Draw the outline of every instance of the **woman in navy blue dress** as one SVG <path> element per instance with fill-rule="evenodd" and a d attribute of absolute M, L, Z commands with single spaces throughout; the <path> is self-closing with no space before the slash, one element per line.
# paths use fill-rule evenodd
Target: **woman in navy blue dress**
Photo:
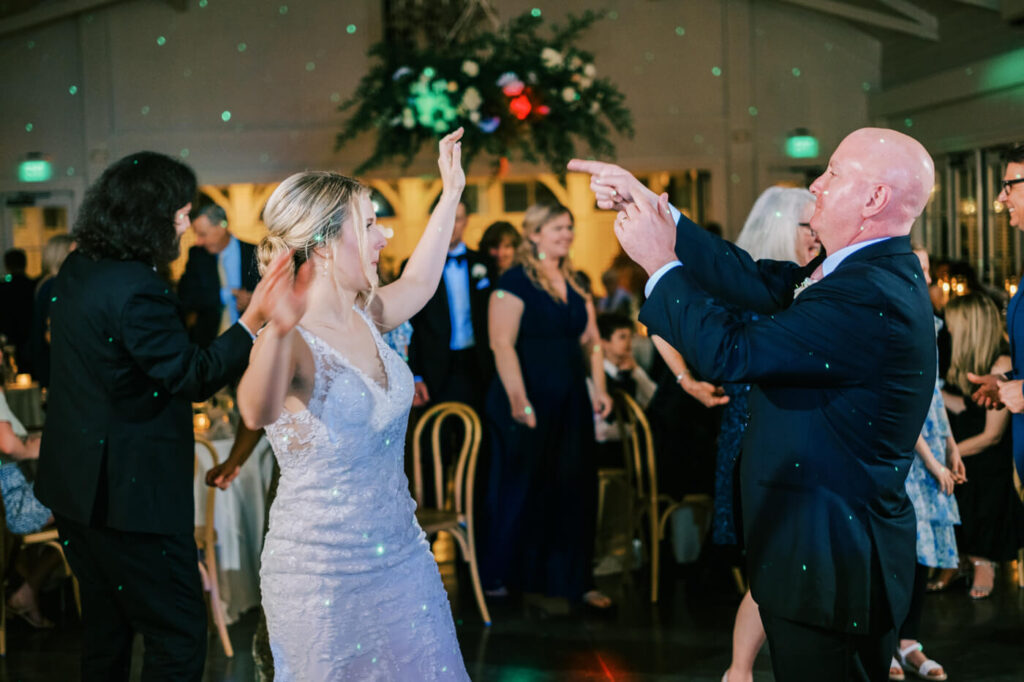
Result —
<path fill-rule="evenodd" d="M 527 593 L 605 607 L 611 600 L 592 589 L 592 562 L 596 508 L 596 469 L 593 412 L 608 415 L 612 403 L 605 390 L 603 364 L 592 301 L 573 270 L 568 253 L 573 240 L 573 217 L 566 207 L 534 205 L 524 215 L 524 241 L 517 254 L 517 264 L 502 275 L 489 305 L 489 330 L 498 373 L 488 392 L 486 414 L 491 440 L 491 462 L 487 501 L 489 523 L 481 569 L 486 586 L 492 591 L 512 587 Z M 585 380 L 588 366 L 597 387 L 593 404 L 589 398 Z"/>

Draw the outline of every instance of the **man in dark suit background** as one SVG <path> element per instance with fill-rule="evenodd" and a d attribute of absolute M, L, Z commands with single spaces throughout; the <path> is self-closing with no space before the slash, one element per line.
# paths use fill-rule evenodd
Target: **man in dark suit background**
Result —
<path fill-rule="evenodd" d="M 34 303 L 34 295 L 37 282 L 26 275 L 27 257 L 24 250 L 15 248 L 4 252 L 4 264 L 5 274 L 0 284 L 0 334 L 6 335 L 8 344 L 15 346 L 15 358 L 21 372 L 31 371 L 28 349 Z"/>
<path fill-rule="evenodd" d="M 193 495 L 194 447 L 191 406 L 240 376 L 246 366 L 253 339 L 273 305 L 258 286 L 242 318 L 203 350 L 188 341 L 179 300 L 159 274 L 176 256 L 197 184 L 190 168 L 162 154 L 141 151 L 111 165 L 87 193 L 73 232 L 79 248 L 67 258 L 54 282 L 50 309 L 52 377 L 35 491 L 38 499 L 52 509 L 68 560 L 80 583 L 83 613 L 83 681 L 128 680 L 134 633 L 145 637 L 144 680 L 201 680 L 206 651 L 207 619 L 196 558 Z M 268 280 L 287 263 L 279 258 L 268 272 Z"/>
<path fill-rule="evenodd" d="M 981 388 L 974 394 L 974 399 L 982 405 L 990 408 L 1004 405 L 1012 412 L 1011 424 L 1015 465 L 1019 475 L 1024 476 L 1024 312 L 1021 308 L 1022 292 L 1021 287 L 1010 301 L 1007 310 L 1007 328 L 1013 365 L 1013 372 L 1007 377 L 969 375 L 970 381 L 981 384 Z M 1024 231 L 1024 144 L 1014 146 L 1007 152 L 1004 173 L 997 199 L 1006 209 L 1010 226 Z"/>
<path fill-rule="evenodd" d="M 620 208 L 615 231 L 627 253 L 651 275 L 640 320 L 682 352 L 689 364 L 710 381 L 754 384 L 741 462 L 741 490 L 751 589 L 767 632 L 775 675 L 778 680 L 886 680 L 899 626 L 907 613 L 915 566 L 915 517 L 903 485 L 934 386 L 935 356 L 931 308 L 920 266 L 910 247 L 909 229 L 927 202 L 934 179 L 933 161 L 918 142 L 896 131 L 869 128 L 853 132 L 836 149 L 824 174 L 810 186 L 818 201 L 811 224 L 829 255 L 802 268 L 791 263 L 753 260 L 746 254 L 670 211 L 666 195 L 656 197 L 623 170 L 607 164 L 573 161 L 569 169 L 590 172 L 599 206 Z M 749 322 L 742 318 L 743 309 L 755 313 Z"/>
<path fill-rule="evenodd" d="M 492 284 L 489 258 L 468 249 L 462 239 L 468 220 L 467 204 L 459 203 L 447 261 L 441 282 L 433 297 L 411 321 L 413 332 L 409 348 L 409 365 L 416 378 L 414 405 L 419 406 L 452 400 L 467 403 L 480 413 L 485 392 L 493 373 L 493 357 L 489 347 L 487 324 L 487 304 Z"/>
<path fill-rule="evenodd" d="M 186 322 L 193 342 L 205 347 L 219 334 L 236 322 L 248 306 L 252 293 L 260 279 L 256 260 L 255 245 L 239 240 L 229 232 L 225 210 L 212 202 L 193 210 L 191 215 L 196 244 L 190 250 L 185 270 L 178 284 L 178 293 L 186 311 Z"/>

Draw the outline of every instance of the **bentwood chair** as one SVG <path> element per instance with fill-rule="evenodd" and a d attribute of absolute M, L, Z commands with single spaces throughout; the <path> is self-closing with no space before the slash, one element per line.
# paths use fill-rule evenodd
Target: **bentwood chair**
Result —
<path fill-rule="evenodd" d="M 642 537 L 646 534 L 651 574 L 651 603 L 657 603 L 659 591 L 660 543 L 664 538 L 666 526 L 672 513 L 678 509 L 688 506 L 708 508 L 712 505 L 708 495 L 687 495 L 678 502 L 666 494 L 659 494 L 658 485 L 655 446 L 650 424 L 643 410 L 633 397 L 622 391 L 617 391 L 615 397 L 615 407 L 622 434 L 622 439 L 627 465 L 626 469 L 633 495 L 633 532 Z"/>
<path fill-rule="evenodd" d="M 71 578 L 77 612 L 81 618 L 81 600 L 79 584 L 68 563 L 56 527 L 21 536 L 11 535 L 16 539 L 20 539 L 20 546 L 23 548 L 35 545 L 45 546 L 55 549 L 61 557 L 65 577 Z M 0 582 L 6 573 L 8 556 L 13 547 L 7 547 L 7 538 L 9 534 L 6 527 L 6 519 L 0 504 Z M 5 594 L 0 594 L 0 656 L 6 656 L 6 598 Z"/>
<path fill-rule="evenodd" d="M 431 537 L 444 530 L 453 536 L 468 566 L 478 607 L 485 625 L 490 626 L 491 620 L 484 597 L 479 576 L 474 527 L 474 504 L 476 469 L 482 434 L 480 419 L 470 406 L 457 402 L 445 402 L 433 406 L 426 410 L 417 422 L 413 435 L 413 492 L 417 505 L 416 518 L 424 532 Z M 441 458 L 442 428 L 448 420 L 462 425 L 463 436 L 454 472 L 446 477 Z M 424 432 L 430 426 L 431 457 L 429 463 L 432 467 L 436 507 L 424 507 L 422 439 Z"/>
<path fill-rule="evenodd" d="M 215 513 L 215 494 L 219 490 L 215 487 L 206 487 L 205 512 L 203 524 L 195 526 L 195 540 L 199 554 L 198 562 L 203 588 L 208 595 L 210 612 L 226 656 L 229 658 L 233 657 L 233 650 L 227 631 L 224 606 L 220 598 L 219 577 L 216 558 L 217 535 L 214 523 Z M 203 447 L 207 450 L 212 460 L 212 466 L 217 466 L 219 462 L 216 449 L 210 441 L 196 434 L 195 445 Z M 195 472 L 199 471 L 197 454 Z"/>

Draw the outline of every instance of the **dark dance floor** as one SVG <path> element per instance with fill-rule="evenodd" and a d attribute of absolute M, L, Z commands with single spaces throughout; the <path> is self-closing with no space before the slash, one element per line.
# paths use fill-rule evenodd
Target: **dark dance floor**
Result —
<path fill-rule="evenodd" d="M 630 681 L 695 680 L 717 682 L 728 664 L 732 621 L 738 598 L 727 571 L 707 564 L 669 570 L 662 580 L 662 602 L 652 607 L 647 601 L 646 578 L 639 574 L 633 583 L 616 576 L 601 585 L 619 602 L 614 614 L 583 613 L 549 617 L 516 601 L 490 600 L 494 626 L 482 627 L 464 569 L 445 562 L 441 567 L 452 601 L 468 672 L 475 682 Z M 996 591 L 989 600 L 970 602 L 963 587 L 928 597 L 923 623 L 926 651 L 944 665 L 950 680 L 1024 681 L 1024 590 L 1017 589 L 1012 565 L 999 572 Z M 20 620 L 8 624 L 8 655 L 0 661 L 0 681 L 77 680 L 81 628 L 75 616 L 66 614 L 53 632 L 32 631 Z M 250 646 L 256 620 L 252 611 L 229 628 L 236 655 L 227 660 L 215 635 L 210 639 L 205 681 L 249 681 L 255 678 Z M 754 675 L 756 680 L 772 680 L 769 655 L 765 649 L 758 659 Z M 60 599 L 52 594 L 46 612 L 60 619 Z M 819 678 L 825 682 L 834 678 L 824 669 Z M 133 679 L 139 679 L 138 656 Z"/>

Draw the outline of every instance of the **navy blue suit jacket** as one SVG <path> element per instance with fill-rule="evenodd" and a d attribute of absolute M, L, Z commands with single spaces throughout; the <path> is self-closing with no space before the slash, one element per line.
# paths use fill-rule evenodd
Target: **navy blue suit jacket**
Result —
<path fill-rule="evenodd" d="M 1022 295 L 1019 288 L 1017 292 L 1010 300 L 1007 311 L 1007 325 L 1013 369 L 1013 378 L 1018 379 L 1024 379 L 1024 312 L 1021 308 Z M 1018 474 L 1024 475 L 1024 414 L 1012 414 L 1011 422 L 1014 459 Z"/>
<path fill-rule="evenodd" d="M 848 257 L 828 276 L 793 298 L 794 289 L 820 261 L 801 268 L 792 263 L 752 260 L 746 252 L 702 230 L 684 217 L 677 226 L 677 253 L 684 266 L 665 273 L 641 311 L 640 321 L 681 351 L 688 362 L 708 381 L 751 383 L 749 425 L 745 433 L 740 473 L 744 528 L 753 597 L 765 611 L 779 617 L 842 632 L 866 633 L 878 614 L 871 614 L 872 593 L 887 600 L 892 621 L 899 627 L 908 609 L 915 568 L 915 516 L 903 486 L 934 387 L 936 364 L 933 318 L 923 274 L 905 236 L 866 246 Z"/>

